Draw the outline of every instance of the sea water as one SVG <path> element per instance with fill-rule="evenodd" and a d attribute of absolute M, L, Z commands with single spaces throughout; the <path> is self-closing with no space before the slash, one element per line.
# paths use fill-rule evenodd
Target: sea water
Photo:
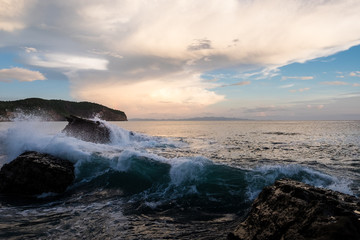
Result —
<path fill-rule="evenodd" d="M 0 195 L 0 239 L 220 239 L 225 239 L 228 232 L 232 231 L 243 220 L 250 208 L 251 204 L 262 189 L 280 178 L 291 178 L 312 185 L 360 196 L 360 121 L 224 121 L 220 122 L 210 121 L 153 121 L 104 122 L 111 130 L 111 142 L 107 144 L 96 144 L 65 136 L 61 131 L 67 123 L 63 122 L 44 122 L 31 120 L 0 124 L 0 166 L 12 160 L 25 151 L 32 150 L 50 154 L 73 161 L 75 168 L 76 180 L 64 194 L 45 193 L 30 199 L 21 199 Z"/>

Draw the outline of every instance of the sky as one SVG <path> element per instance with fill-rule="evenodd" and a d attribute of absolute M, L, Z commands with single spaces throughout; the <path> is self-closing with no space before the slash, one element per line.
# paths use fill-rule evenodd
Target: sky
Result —
<path fill-rule="evenodd" d="M 96 102 L 125 112 L 129 118 L 154 118 L 225 117 L 264 120 L 360 120 L 360 0 L 145 0 L 0 0 L 0 100 L 13 100 L 31 97 Z"/>

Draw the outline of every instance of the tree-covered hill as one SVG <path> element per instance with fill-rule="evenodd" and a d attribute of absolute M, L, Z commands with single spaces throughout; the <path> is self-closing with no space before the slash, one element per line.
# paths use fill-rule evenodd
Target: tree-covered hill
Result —
<path fill-rule="evenodd" d="M 88 102 L 75 102 L 60 100 L 46 100 L 38 98 L 30 98 L 26 99 L 13 101 L 0 101 L 0 121 L 10 121 L 16 118 L 22 118 L 22 116 L 34 116 L 46 121 L 66 121 L 66 116 L 73 115 L 85 118 L 92 118 L 96 116 L 104 120 L 111 121 L 127 121 L 127 117 L 124 112 L 112 109 L 99 104 Z"/>

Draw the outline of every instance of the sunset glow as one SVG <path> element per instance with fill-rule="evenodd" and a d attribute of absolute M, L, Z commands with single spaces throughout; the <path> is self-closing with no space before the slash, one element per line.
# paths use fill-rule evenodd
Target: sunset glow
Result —
<path fill-rule="evenodd" d="M 257 0 L 141 1 L 134 0 L 104 1 L 82 1 L 0 0 L 0 100 L 12 100 L 30 97 L 35 97 L 97 102 L 126 112 L 129 118 L 173 118 L 215 116 L 261 119 L 360 119 L 360 59 L 360 2 L 351 0 L 311 1 L 281 0 Z"/>

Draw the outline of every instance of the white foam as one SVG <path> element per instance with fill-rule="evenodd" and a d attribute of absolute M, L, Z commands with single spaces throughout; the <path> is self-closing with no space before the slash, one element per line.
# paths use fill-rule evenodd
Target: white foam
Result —
<path fill-rule="evenodd" d="M 250 171 L 246 175 L 246 179 L 248 183 L 247 194 L 248 198 L 251 200 L 255 199 L 260 192 L 263 187 L 273 184 L 277 179 L 286 177 L 287 178 L 294 178 L 305 183 L 313 186 L 325 188 L 337 191 L 344 193 L 354 195 L 350 188 L 351 181 L 346 179 L 340 178 L 326 174 L 304 166 L 296 164 L 291 164 L 289 165 L 267 165 L 258 167 Z"/>
<path fill-rule="evenodd" d="M 91 179 L 111 169 L 122 172 L 128 171 L 131 167 L 132 162 L 131 158 L 138 156 L 169 164 L 171 166 L 169 174 L 172 187 L 186 186 L 183 192 L 197 193 L 196 184 L 204 180 L 203 176 L 208 166 L 215 164 L 205 157 L 193 157 L 168 159 L 148 152 L 147 148 L 156 146 L 167 147 L 174 147 L 173 142 L 165 138 L 158 138 L 130 132 L 117 126 L 101 121 L 108 126 L 111 131 L 111 144 L 98 144 L 84 141 L 62 134 L 61 131 L 66 123 L 46 123 L 38 121 L 21 121 L 13 124 L 7 129 L 0 132 L 0 139 L 5 147 L 2 150 L 5 154 L 0 153 L 0 161 L 4 161 L 4 155 L 7 157 L 6 161 L 12 160 L 25 151 L 29 150 L 42 152 L 51 154 L 58 157 L 67 159 L 75 163 L 75 168 L 76 174 L 79 174 L 79 168 L 85 163 L 92 161 L 99 161 L 101 166 L 99 172 L 93 171 L 93 176 L 88 176 L 84 181 Z M 270 185 L 277 179 L 283 177 L 297 178 L 304 182 L 315 186 L 327 188 L 349 194 L 352 194 L 349 186 L 351 182 L 344 179 L 340 179 L 300 165 L 292 164 L 290 165 L 268 165 L 246 170 L 245 179 L 248 186 L 247 192 L 249 199 L 254 199 L 264 186 Z"/>
<path fill-rule="evenodd" d="M 71 137 L 66 136 L 60 132 L 66 124 L 64 123 L 45 122 L 35 121 L 32 117 L 32 121 L 19 121 L 15 122 L 7 129 L 0 132 L 0 140 L 4 146 L 1 150 L 0 155 L 4 153 L 7 155 L 7 161 L 12 160 L 25 151 L 37 151 L 51 154 L 56 156 L 65 158 L 74 162 L 88 157 L 95 152 L 110 159 L 119 154 L 122 150 L 127 149 L 144 148 L 136 142 L 139 142 L 130 139 L 130 132 L 119 127 L 109 124 L 111 131 L 112 138 L 115 144 L 98 144 L 84 141 Z"/>
<path fill-rule="evenodd" d="M 206 165 L 211 163 L 211 161 L 203 157 L 195 157 L 193 158 L 177 158 L 173 159 L 170 161 L 171 165 L 170 174 L 171 179 L 171 183 L 177 186 L 181 185 L 185 182 L 192 182 L 199 181 L 202 177 L 203 172 L 205 171 L 205 167 Z"/>
<path fill-rule="evenodd" d="M 354 195 L 354 194 L 350 187 L 351 181 L 346 179 L 341 179 L 337 181 L 326 187 L 327 188 L 332 190 L 335 191 L 343 193 L 350 195 Z"/>
<path fill-rule="evenodd" d="M 124 129 L 112 124 L 110 124 L 105 121 L 99 119 L 95 119 L 101 122 L 107 127 L 110 129 L 110 135 L 111 143 L 115 145 L 121 145 L 125 146 L 131 144 L 131 141 L 130 137 L 131 135 L 130 131 Z"/>
<path fill-rule="evenodd" d="M 110 129 L 110 133 L 111 145 L 119 146 L 123 146 L 137 148 L 149 148 L 163 146 L 168 147 L 175 147 L 178 143 L 172 141 L 166 138 L 156 137 L 130 131 L 129 131 L 118 126 L 99 119 L 93 119 L 101 122 Z"/>
<path fill-rule="evenodd" d="M 131 166 L 131 157 L 138 156 L 138 153 L 134 151 L 126 150 L 125 150 L 117 157 L 111 160 L 111 162 L 110 167 L 116 171 L 125 172 L 129 170 Z"/>
<path fill-rule="evenodd" d="M 13 112 L 13 115 L 11 119 L 14 122 L 22 122 L 20 121 L 29 122 L 37 122 L 46 121 L 48 117 L 46 111 L 42 111 L 40 110 L 36 111 L 28 112 L 25 113 L 22 109 L 18 108 Z"/>

